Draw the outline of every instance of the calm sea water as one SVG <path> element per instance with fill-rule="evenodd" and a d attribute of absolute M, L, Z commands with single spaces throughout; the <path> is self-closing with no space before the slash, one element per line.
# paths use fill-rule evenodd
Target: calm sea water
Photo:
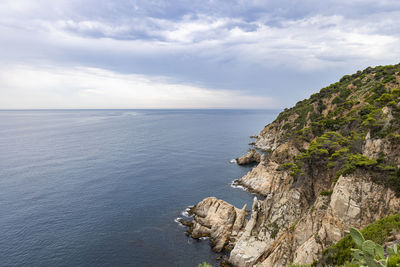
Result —
<path fill-rule="evenodd" d="M 0 266 L 195 266 L 204 261 L 216 264 L 216 255 L 211 250 L 207 240 L 194 240 L 185 236 L 185 229 L 174 221 L 187 206 L 194 204 L 208 196 L 216 196 L 240 207 L 245 203 L 251 203 L 252 195 L 247 192 L 230 187 L 231 181 L 244 175 L 250 169 L 232 164 L 230 160 L 245 153 L 249 147 L 249 136 L 258 132 L 276 116 L 278 112 L 266 111 L 219 110 L 80 110 L 69 111 L 60 110 L 56 111 L 0 111 Z"/>

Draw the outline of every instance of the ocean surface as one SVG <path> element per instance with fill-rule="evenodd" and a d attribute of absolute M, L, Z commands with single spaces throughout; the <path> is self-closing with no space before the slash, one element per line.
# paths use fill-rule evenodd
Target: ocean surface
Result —
<path fill-rule="evenodd" d="M 229 161 L 234 158 L 245 154 L 251 141 L 249 136 L 257 133 L 277 116 L 277 111 L 224 110 L 43 110 L 39 111 L 0 111 L 0 266 L 195 266 L 204 261 L 215 264 L 217 255 L 211 251 L 208 240 L 195 240 L 186 236 L 184 227 L 174 221 L 178 217 L 184 217 L 183 210 L 209 196 L 220 198 L 240 207 L 252 202 L 253 194 L 230 186 L 232 180 L 241 178 L 251 167 L 241 167 Z"/>

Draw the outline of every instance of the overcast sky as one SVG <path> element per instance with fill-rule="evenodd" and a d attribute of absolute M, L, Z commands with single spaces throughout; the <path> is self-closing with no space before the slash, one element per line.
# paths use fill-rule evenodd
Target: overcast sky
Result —
<path fill-rule="evenodd" d="M 353 73 L 368 66 L 395 64 L 400 61 L 400 1 L 396 0 L 322 0 L 308 1 L 212 0 L 28 0 L 0 0 L 0 109 L 25 108 L 276 108 L 288 107 L 335 81 L 345 74 Z"/>

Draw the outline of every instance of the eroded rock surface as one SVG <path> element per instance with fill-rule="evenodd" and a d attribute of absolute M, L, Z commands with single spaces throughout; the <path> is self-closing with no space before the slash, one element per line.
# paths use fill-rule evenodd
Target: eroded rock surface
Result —
<path fill-rule="evenodd" d="M 241 157 L 236 159 L 237 164 L 240 165 L 245 165 L 256 162 L 260 162 L 261 156 L 256 150 L 257 149 L 251 149 L 247 154 Z"/>
<path fill-rule="evenodd" d="M 279 187 L 282 191 L 273 189 L 264 201 L 255 200 L 253 204 L 251 218 L 244 231 L 231 252 L 229 260 L 233 266 L 283 266 L 291 262 L 302 263 L 311 263 L 318 258 L 324 248 L 338 241 L 344 237 L 350 227 L 363 227 L 389 214 L 398 212 L 400 205 L 400 200 L 392 190 L 384 186 L 372 182 L 368 174 L 363 172 L 358 172 L 354 174 L 340 177 L 334 187 L 332 194 L 327 196 L 317 195 L 314 201 L 307 200 L 307 195 L 312 191 L 305 188 L 291 188 Z"/>
<path fill-rule="evenodd" d="M 188 232 L 194 238 L 209 237 L 214 250 L 214 251 L 219 252 L 227 245 L 238 237 L 243 231 L 246 221 L 246 206 L 245 204 L 241 210 L 222 200 L 220 200 L 214 197 L 208 197 L 200 202 L 190 210 L 190 214 L 194 215 L 194 219 Z"/>
<path fill-rule="evenodd" d="M 279 164 L 271 161 L 267 162 L 264 161 L 260 163 L 249 172 L 243 177 L 235 182 L 235 184 L 242 185 L 250 191 L 259 194 L 263 196 L 267 196 L 267 195 L 283 188 L 284 187 L 290 186 L 290 182 L 291 178 L 287 173 L 283 173 L 278 170 Z"/>

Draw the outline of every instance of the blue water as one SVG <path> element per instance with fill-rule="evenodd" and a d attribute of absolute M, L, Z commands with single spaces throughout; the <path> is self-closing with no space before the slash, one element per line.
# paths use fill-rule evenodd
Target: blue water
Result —
<path fill-rule="evenodd" d="M 0 266 L 195 266 L 204 261 L 216 264 L 216 255 L 211 250 L 207 240 L 200 241 L 184 236 L 185 229 L 174 221 L 187 206 L 194 204 L 208 196 L 216 196 L 240 207 L 245 203 L 251 203 L 251 193 L 230 187 L 231 181 L 244 175 L 250 169 L 232 164 L 230 160 L 245 153 L 249 147 L 250 135 L 257 133 L 276 116 L 277 112 L 267 111 L 211 110 L 77 110 L 71 111 L 59 110 L 55 111 L 0 111 Z"/>

